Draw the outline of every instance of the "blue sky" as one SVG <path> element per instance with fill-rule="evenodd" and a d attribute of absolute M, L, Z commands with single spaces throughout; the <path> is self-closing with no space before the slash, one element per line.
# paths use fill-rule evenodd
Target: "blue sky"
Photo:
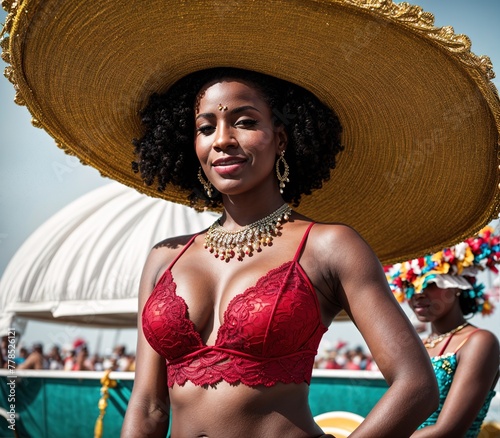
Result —
<path fill-rule="evenodd" d="M 0 139 L 0 275 L 2 274 L 10 259 L 28 236 L 46 220 L 74 199 L 108 182 L 93 169 L 81 165 L 78 160 L 65 155 L 45 132 L 31 126 L 29 112 L 13 103 L 14 92 L 10 83 L 2 76 L 0 80 Z M 500 27 L 497 22 L 500 15 L 500 0 L 418 0 L 414 3 L 435 14 L 437 26 L 452 25 L 457 33 L 464 33 L 472 39 L 472 51 L 478 55 L 487 54 L 492 60 L 495 69 L 500 76 Z M 35 323 L 30 323 L 25 334 L 27 343 L 50 338 L 50 333 L 60 329 Z M 354 343 L 359 339 L 351 327 L 347 328 L 345 323 L 338 323 L 343 325 L 329 336 L 352 339 Z M 490 327 L 499 335 L 500 319 L 500 309 L 493 318 L 476 320 L 479 325 Z M 109 334 L 109 342 L 122 341 L 119 334 Z M 123 335 L 133 345 L 135 341 L 130 339 L 130 332 Z M 82 332 L 71 330 L 71 336 L 77 336 Z M 0 14 L 0 21 L 4 21 L 5 13 L 3 10 Z M 89 338 L 94 339 L 96 335 L 83 333 Z M 493 81 L 500 87 L 499 77 Z M 3 70 L 4 63 L 0 60 L 0 66 Z"/>

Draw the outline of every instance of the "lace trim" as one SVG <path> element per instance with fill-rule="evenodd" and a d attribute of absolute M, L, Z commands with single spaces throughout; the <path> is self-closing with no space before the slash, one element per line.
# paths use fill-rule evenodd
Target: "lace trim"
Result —
<path fill-rule="evenodd" d="M 310 384 L 314 360 L 316 352 L 303 352 L 290 357 L 267 360 L 261 362 L 221 351 L 212 350 L 203 354 L 197 355 L 189 360 L 173 364 L 167 363 L 168 386 L 173 387 L 174 383 L 182 387 L 188 380 L 198 386 L 213 385 L 223 381 L 233 384 L 240 383 L 252 387 L 260 385 L 268 387 L 272 386 L 279 382 L 287 384 L 292 382 L 297 384 L 305 382 Z"/>

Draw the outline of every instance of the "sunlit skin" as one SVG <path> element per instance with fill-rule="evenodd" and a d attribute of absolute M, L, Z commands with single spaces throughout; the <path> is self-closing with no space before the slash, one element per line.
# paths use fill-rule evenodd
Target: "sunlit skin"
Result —
<path fill-rule="evenodd" d="M 362 333 L 390 388 L 352 437 L 385 437 L 408 436 L 435 406 L 437 388 L 421 342 L 390 291 L 378 259 L 362 238 L 352 229 L 343 225 L 318 223 L 312 228 L 299 260 L 301 267 L 313 285 L 320 307 L 322 323 L 328 327 L 336 314 L 345 309 Z M 209 388 L 188 383 L 167 388 L 165 360 L 153 350 L 144 337 L 141 318 L 142 308 L 158 280 L 191 236 L 181 236 L 161 242 L 150 253 L 143 272 L 140 288 L 136 377 L 122 432 L 122 438 L 143 437 L 147 426 L 148 437 L 164 437 L 168 426 L 168 409 L 172 410 L 171 438 L 229 438 L 249 436 L 263 438 L 312 438 L 327 437 L 315 423 L 308 405 L 309 386 L 305 383 L 250 387 L 242 384 L 232 385 L 222 381 Z M 221 222 L 226 229 L 235 230 L 266 216 L 283 204 L 274 167 L 280 151 L 289 146 L 284 126 L 274 124 L 271 109 L 256 87 L 242 81 L 229 78 L 206 86 L 200 91 L 197 105 L 194 147 L 205 176 L 222 195 L 224 207 Z M 234 297 L 253 285 L 270 270 L 291 261 L 311 220 L 293 211 L 290 220 L 284 223 L 281 236 L 275 238 L 272 245 L 242 260 L 220 261 L 204 248 L 204 233 L 200 234 L 172 268 L 177 294 L 186 302 L 191 320 L 206 345 L 214 344 L 229 303 Z M 400 414 L 400 405 L 413 406 L 420 411 L 418 416 Z M 402 346 L 409 352 L 401 355 Z"/>
<path fill-rule="evenodd" d="M 495 383 L 498 378 L 499 356 L 499 350 L 498 341 L 493 334 L 485 330 L 480 330 L 473 335 L 457 353 L 458 364 L 451 388 L 443 408 L 435 425 L 426 427 L 414 433 L 411 437 L 418 438 L 448 436 L 463 436 L 478 413 L 490 388 L 494 387 Z M 459 305 L 459 297 L 460 289 L 456 288 L 442 289 L 432 282 L 420 294 L 416 294 L 409 300 L 409 304 L 419 321 L 431 323 L 431 332 L 438 335 L 446 333 L 467 322 Z M 447 337 L 428 350 L 429 357 L 444 355 L 454 352 L 460 345 L 477 327 L 469 325 L 454 334 L 446 347 Z"/>

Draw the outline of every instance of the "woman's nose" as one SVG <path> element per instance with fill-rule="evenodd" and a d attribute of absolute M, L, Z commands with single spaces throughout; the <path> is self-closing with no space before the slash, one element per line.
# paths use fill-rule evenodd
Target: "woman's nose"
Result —
<path fill-rule="evenodd" d="M 213 143 L 214 148 L 222 150 L 228 149 L 226 148 L 230 147 L 235 147 L 237 144 L 236 140 L 234 137 L 231 127 L 224 123 L 218 125 L 216 130 L 214 144 Z"/>
<path fill-rule="evenodd" d="M 423 300 L 427 298 L 427 296 L 424 290 L 420 291 L 422 292 L 416 293 L 414 294 L 412 298 L 414 298 L 415 301 L 419 301 Z"/>

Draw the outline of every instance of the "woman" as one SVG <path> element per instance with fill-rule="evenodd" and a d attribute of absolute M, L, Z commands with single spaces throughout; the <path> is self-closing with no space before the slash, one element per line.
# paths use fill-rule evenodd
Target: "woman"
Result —
<path fill-rule="evenodd" d="M 479 271 L 488 268 L 497 272 L 495 267 L 500 261 L 500 237 L 492 233 L 491 227 L 486 227 L 475 237 L 430 256 L 386 268 L 391 287 L 400 299 L 407 298 L 410 306 L 419 321 L 431 324 L 431 334 L 423 340 L 432 362 L 440 390 L 439 408 L 422 424 L 412 437 L 464 436 L 476 438 L 488 410 L 499 374 L 499 342 L 493 333 L 475 326 L 468 322 L 468 318 L 479 312 L 487 314 L 494 310 L 483 291 L 485 286 L 475 281 Z"/>
<path fill-rule="evenodd" d="M 63 148 L 107 175 L 142 192 L 199 208 L 219 209 L 223 216 L 207 231 L 160 242 L 151 252 L 144 269 L 139 294 L 139 335 L 135 382 L 123 429 L 123 436 L 164 436 L 172 410 L 172 437 L 278 436 L 321 437 L 307 405 L 307 386 L 318 341 L 330 322 L 343 308 L 359 328 L 391 387 L 355 433 L 359 436 L 409 436 L 437 404 L 437 389 L 426 351 L 389 291 L 377 257 L 388 263 L 422 254 L 480 228 L 498 213 L 498 96 L 490 79 L 494 76 L 488 59 L 472 55 L 468 39 L 434 27 L 431 15 L 407 3 L 367 2 L 363 0 L 273 1 L 214 0 L 209 2 L 113 0 L 74 2 L 28 0 L 3 3 L 10 8 L 4 31 L 10 37 L 2 41 L 3 59 L 11 63 L 6 72 L 18 91 L 17 101 L 30 107 L 37 126 L 45 128 Z M 444 195 L 454 209 L 429 216 L 408 213 L 408 199 L 423 212 L 434 208 Z M 264 73 L 274 78 L 237 71 L 211 69 L 230 66 Z M 137 157 L 132 170 L 133 150 L 126 146 L 135 138 Z M 143 113 L 143 126 L 138 115 L 154 93 L 158 94 Z M 466 164 L 468 179 L 455 171 Z M 340 145 L 345 148 L 333 173 Z"/>
<path fill-rule="evenodd" d="M 310 93 L 292 84 L 261 74 L 234 69 L 215 69 L 191 74 L 162 96 L 155 96 L 142 115 L 148 130 L 136 143 L 138 158 L 136 165 L 149 185 L 155 180 L 161 190 L 171 180 L 191 191 L 192 204 L 202 197 L 209 206 L 222 206 L 222 216 L 210 228 L 192 236 L 183 236 L 163 241 L 152 250 L 144 269 L 139 300 L 140 328 L 137 353 L 136 377 L 122 432 L 124 437 L 143 436 L 140 425 L 149 424 L 151 436 L 165 436 L 169 406 L 172 411 L 171 437 L 219 437 L 256 436 L 309 438 L 323 436 L 308 407 L 308 387 L 318 343 L 335 316 L 344 308 L 359 328 L 391 387 L 353 436 L 408 436 L 433 408 L 436 392 L 431 369 L 417 338 L 386 285 L 382 268 L 370 248 L 355 231 L 345 225 L 318 223 L 293 211 L 286 202 L 299 202 L 301 194 L 318 185 L 335 163 L 335 153 L 340 150 L 340 126 L 336 116 Z M 410 352 L 400 358 L 400 336 L 386 337 L 387 329 L 392 333 L 406 333 Z M 275 116 L 275 109 L 286 106 L 296 117 L 287 124 Z M 420 414 L 408 416 L 396 408 L 402 404 Z M 367 302 L 377 309 L 377 319 L 366 309 Z M 324 156 L 333 157 L 330 162 L 319 158 Z M 258 232 L 246 234 L 249 228 Z"/>

